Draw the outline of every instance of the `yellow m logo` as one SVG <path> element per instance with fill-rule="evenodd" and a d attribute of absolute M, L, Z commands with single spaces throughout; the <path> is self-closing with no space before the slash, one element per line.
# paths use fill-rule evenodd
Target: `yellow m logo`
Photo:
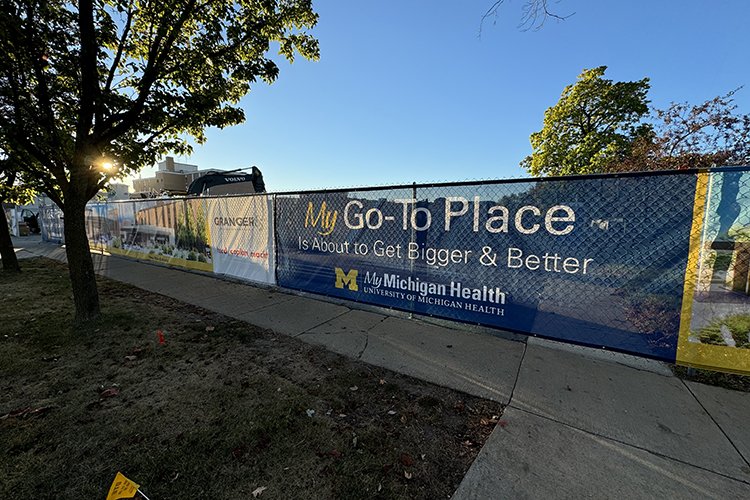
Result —
<path fill-rule="evenodd" d="M 358 291 L 358 286 L 356 281 L 358 274 L 358 270 L 353 269 L 346 273 L 340 268 L 335 268 L 335 287 L 341 289 L 346 285 L 350 291 Z"/>

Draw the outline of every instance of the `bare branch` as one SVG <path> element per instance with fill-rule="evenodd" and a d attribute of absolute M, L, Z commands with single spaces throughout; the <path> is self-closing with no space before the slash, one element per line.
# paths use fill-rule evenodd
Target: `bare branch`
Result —
<path fill-rule="evenodd" d="M 550 10 L 548 0 L 527 0 L 523 7 L 523 14 L 518 29 L 525 31 L 532 30 L 536 31 L 542 28 L 549 17 L 559 21 L 564 21 L 575 14 L 575 12 L 565 15 L 560 15 Z M 481 17 L 479 29 L 479 37 L 481 38 L 484 22 L 490 18 L 493 18 L 493 25 L 496 24 L 500 8 L 505 2 L 505 0 L 496 0 Z"/>

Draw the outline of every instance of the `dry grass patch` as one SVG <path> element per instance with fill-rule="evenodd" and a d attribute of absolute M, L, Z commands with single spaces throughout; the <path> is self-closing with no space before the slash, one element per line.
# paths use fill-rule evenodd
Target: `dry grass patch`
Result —
<path fill-rule="evenodd" d="M 45 258 L 23 261 L 24 273 L 0 278 L 0 498 L 104 498 L 117 470 L 139 483 L 150 498 L 249 498 L 258 487 L 267 487 L 260 498 L 447 498 L 452 494 L 500 416 L 501 405 L 358 362 L 248 324 L 104 278 L 99 282 L 104 314 L 97 324 L 73 331 L 68 269 Z M 156 331 L 163 330 L 165 343 L 160 345 Z"/>

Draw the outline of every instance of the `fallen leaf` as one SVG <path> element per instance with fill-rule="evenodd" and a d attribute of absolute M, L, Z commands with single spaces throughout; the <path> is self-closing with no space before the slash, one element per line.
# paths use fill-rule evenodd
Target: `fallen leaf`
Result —
<path fill-rule="evenodd" d="M 380 379 L 379 382 L 380 385 L 385 385 L 386 381 L 384 379 Z"/>
<path fill-rule="evenodd" d="M 105 390 L 100 393 L 100 398 L 106 398 L 113 397 L 119 395 L 120 391 L 119 389 L 115 387 L 111 387 L 111 388 Z"/>
<path fill-rule="evenodd" d="M 48 406 L 46 407 L 42 407 L 31 410 L 27 415 L 29 416 L 33 416 L 42 415 L 46 413 L 52 409 L 56 407 L 54 406 Z"/>
<path fill-rule="evenodd" d="M 389 410 L 387 413 L 389 414 L 387 415 L 395 415 L 397 412 L 393 410 Z"/>
<path fill-rule="evenodd" d="M 315 410 L 309 409 L 308 410 L 307 408 L 306 413 L 308 417 L 313 417 L 315 414 Z"/>
<path fill-rule="evenodd" d="M 358 390 L 358 386 L 353 386 L 349 388 L 351 392 L 352 391 L 356 391 Z"/>
<path fill-rule="evenodd" d="M 47 406 L 45 407 L 40 407 L 34 409 L 30 407 L 20 408 L 12 411 L 4 415 L 0 416 L 0 421 L 9 418 L 23 418 L 43 415 L 54 408 L 56 406 Z"/>
<path fill-rule="evenodd" d="M 206 326 L 205 331 L 210 332 L 214 331 L 215 329 L 215 327 L 213 326 Z"/>
<path fill-rule="evenodd" d="M 332 457 L 337 459 L 342 457 L 342 453 L 338 450 L 337 449 L 333 449 L 328 452 L 328 455 Z"/>
<path fill-rule="evenodd" d="M 26 408 L 21 408 L 14 410 L 3 416 L 5 418 L 20 418 L 25 416 L 29 413 L 31 412 L 32 408 L 30 407 L 24 407 Z"/>
<path fill-rule="evenodd" d="M 252 491 L 252 494 L 253 498 L 258 498 L 267 488 L 268 487 L 262 486 L 261 486 Z"/>
<path fill-rule="evenodd" d="M 407 467 L 410 467 L 414 465 L 414 459 L 407 453 L 401 453 L 400 456 L 400 460 L 401 464 Z"/>
<path fill-rule="evenodd" d="M 413 476 L 411 472 L 405 471 L 404 470 L 404 475 L 407 480 L 411 480 Z"/>

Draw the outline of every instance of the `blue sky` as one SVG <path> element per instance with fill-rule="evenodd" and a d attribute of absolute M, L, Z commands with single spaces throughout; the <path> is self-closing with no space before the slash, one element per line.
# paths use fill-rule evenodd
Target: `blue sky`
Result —
<path fill-rule="evenodd" d="M 550 19 L 540 31 L 518 30 L 524 0 L 507 0 L 495 21 L 487 20 L 479 37 L 480 18 L 493 1 L 403 0 L 362 1 L 320 0 L 313 3 L 321 18 L 313 33 L 321 42 L 321 60 L 313 63 L 299 58 L 293 65 L 280 61 L 280 77 L 272 86 L 259 82 L 242 102 L 247 118 L 246 124 L 222 130 L 209 130 L 207 144 L 196 147 L 193 156 L 175 158 L 205 168 L 232 169 L 257 165 L 262 171 L 269 191 L 514 177 L 527 175 L 517 164 L 531 151 L 528 136 L 541 128 L 544 111 L 558 100 L 561 92 L 585 68 L 608 65 L 607 78 L 618 80 L 651 79 L 650 98 L 653 106 L 664 107 L 674 100 L 698 103 L 745 84 L 735 99 L 741 112 L 750 113 L 750 34 L 746 22 L 750 17 L 750 2 L 745 0 L 618 1 L 562 0 L 550 5 L 557 14 L 575 14 L 561 23 Z"/>

